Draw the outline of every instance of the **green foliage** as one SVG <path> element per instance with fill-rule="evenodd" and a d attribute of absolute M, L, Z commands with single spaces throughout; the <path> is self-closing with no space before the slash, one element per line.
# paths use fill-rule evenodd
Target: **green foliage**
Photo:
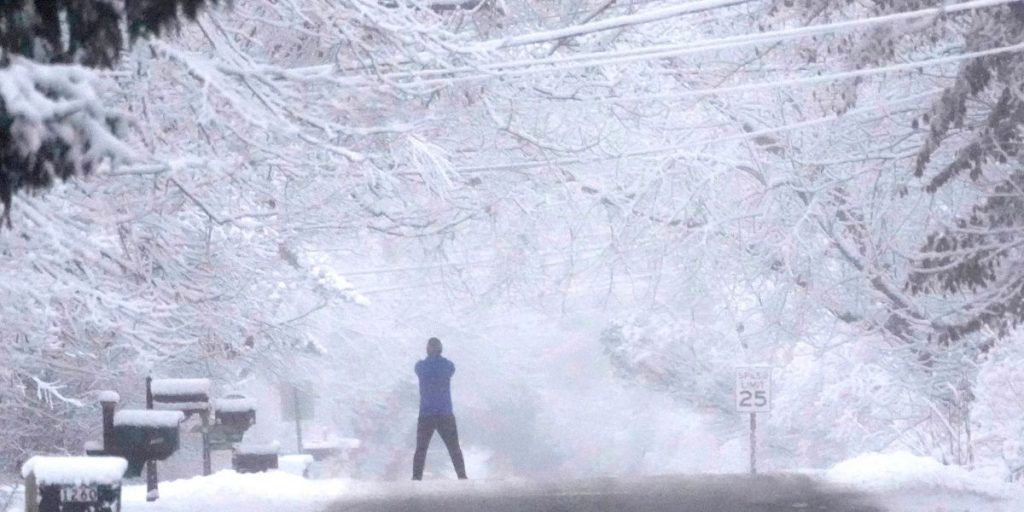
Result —
<path fill-rule="evenodd" d="M 928 236 L 908 281 L 907 288 L 915 294 L 936 293 L 949 297 L 963 294 L 970 297 L 960 316 L 937 333 L 936 340 L 944 345 L 985 330 L 1002 338 L 1024 320 L 1024 255 L 1017 249 L 1024 235 L 1024 171 L 1020 148 L 1024 108 L 1020 93 L 1024 78 L 1024 57 L 1018 52 L 975 59 L 962 65 L 953 84 L 922 118 L 928 124 L 928 134 L 917 156 L 914 173 L 926 180 L 926 190 L 931 193 L 950 187 L 958 178 L 970 180 L 988 190 L 984 198 L 953 225 Z M 1024 38 L 1024 6 L 1013 4 L 985 16 L 980 14 L 966 34 L 966 45 L 973 50 L 1016 44 Z M 941 153 L 945 156 L 941 161 L 934 157 Z"/>

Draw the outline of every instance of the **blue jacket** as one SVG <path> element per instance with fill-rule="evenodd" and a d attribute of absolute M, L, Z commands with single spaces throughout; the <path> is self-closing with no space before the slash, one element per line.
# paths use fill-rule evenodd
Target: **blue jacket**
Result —
<path fill-rule="evenodd" d="M 451 361 L 439 355 L 431 355 L 415 364 L 415 371 L 419 379 L 420 399 L 420 416 L 452 414 L 453 410 L 450 392 L 450 384 L 451 378 L 455 371 L 455 366 Z"/>

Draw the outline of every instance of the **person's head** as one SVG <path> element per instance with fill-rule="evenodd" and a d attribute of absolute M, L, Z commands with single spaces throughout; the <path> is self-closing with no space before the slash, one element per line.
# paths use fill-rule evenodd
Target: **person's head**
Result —
<path fill-rule="evenodd" d="M 431 337 L 427 343 L 427 355 L 441 355 L 443 348 L 441 341 L 435 337 Z"/>

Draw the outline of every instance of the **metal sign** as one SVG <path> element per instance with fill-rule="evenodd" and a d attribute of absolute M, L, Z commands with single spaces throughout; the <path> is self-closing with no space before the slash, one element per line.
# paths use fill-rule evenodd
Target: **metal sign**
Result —
<path fill-rule="evenodd" d="M 745 413 L 762 413 L 771 411 L 771 368 L 766 366 L 749 366 L 745 367 L 738 367 L 736 373 L 735 402 L 737 411 Z"/>
<path fill-rule="evenodd" d="M 309 421 L 315 419 L 315 397 L 301 391 L 293 385 L 285 383 L 281 385 L 280 399 L 281 397 L 281 413 L 283 421 Z"/>

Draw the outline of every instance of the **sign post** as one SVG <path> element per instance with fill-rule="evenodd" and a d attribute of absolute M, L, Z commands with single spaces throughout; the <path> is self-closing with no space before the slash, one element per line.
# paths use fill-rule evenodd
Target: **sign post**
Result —
<path fill-rule="evenodd" d="M 301 399 L 297 387 L 293 387 L 293 397 L 295 409 L 294 408 L 296 425 L 297 447 L 298 453 L 303 453 L 302 428 L 301 420 L 302 421 Z"/>
<path fill-rule="evenodd" d="M 746 366 L 737 368 L 735 393 L 736 407 L 738 412 L 750 414 L 750 474 L 757 475 L 756 452 L 757 441 L 756 430 L 757 425 L 756 414 L 771 411 L 771 368 L 766 366 Z"/>
<path fill-rule="evenodd" d="M 315 419 L 315 396 L 311 396 L 294 384 L 283 383 L 281 387 L 281 406 L 282 418 L 286 421 L 295 421 L 297 452 L 302 454 L 304 449 L 302 437 L 302 422 Z"/>

